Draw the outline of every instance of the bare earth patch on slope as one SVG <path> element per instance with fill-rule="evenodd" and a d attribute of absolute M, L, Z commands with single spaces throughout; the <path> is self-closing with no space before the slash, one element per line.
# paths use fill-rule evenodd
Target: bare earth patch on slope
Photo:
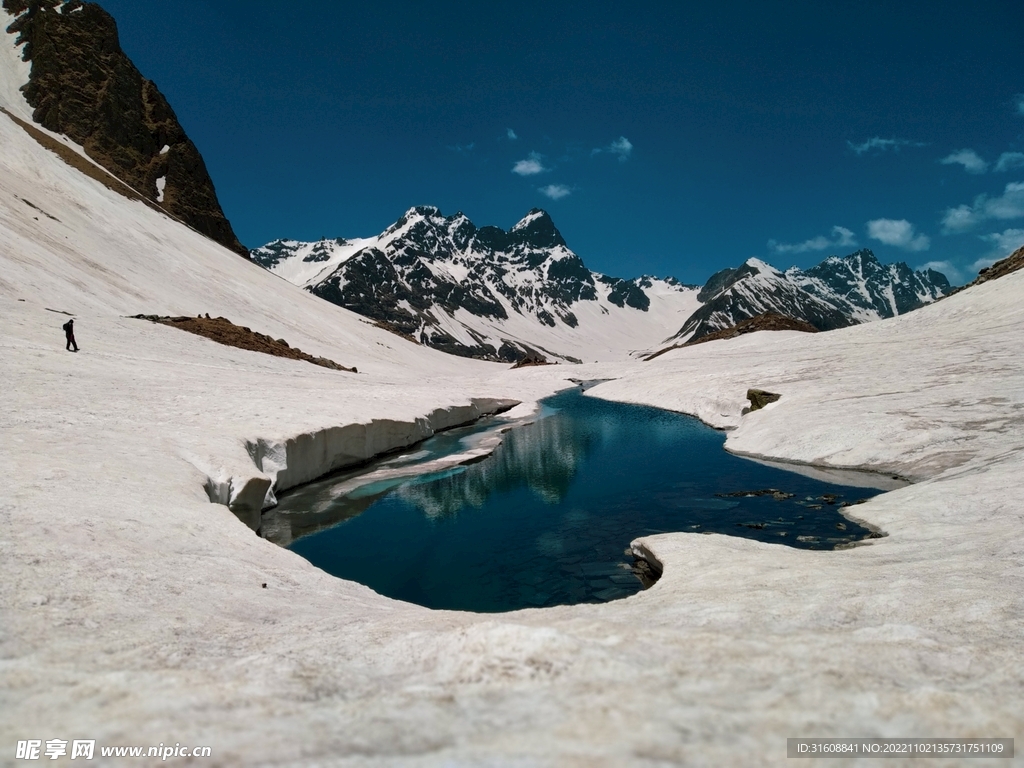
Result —
<path fill-rule="evenodd" d="M 728 339 L 749 333 L 760 331 L 775 331 L 792 330 L 810 333 L 820 332 L 816 327 L 807 322 L 775 313 L 767 312 L 745 320 L 731 327 L 707 334 L 697 339 L 665 348 L 654 353 L 643 359 L 649 361 L 671 350 L 702 343 L 722 339 Z"/>
<path fill-rule="evenodd" d="M 43 147 L 55 153 L 69 165 L 90 178 L 99 182 L 109 189 L 131 200 L 140 201 L 152 208 L 163 213 L 167 213 L 162 208 L 149 201 L 132 188 L 85 158 L 69 146 L 65 145 L 42 131 L 17 117 L 1 106 L 0 112 L 8 117 L 19 126 Z"/>
<path fill-rule="evenodd" d="M 223 317 L 211 318 L 207 315 L 203 317 L 175 317 L 139 314 L 132 317 L 170 326 L 202 336 L 218 343 L 242 349 L 295 360 L 302 360 L 329 369 L 357 373 L 356 367 L 349 368 L 323 357 L 315 357 L 296 348 L 290 347 L 284 339 L 273 340 L 270 336 L 253 331 L 249 328 L 236 325 Z"/>

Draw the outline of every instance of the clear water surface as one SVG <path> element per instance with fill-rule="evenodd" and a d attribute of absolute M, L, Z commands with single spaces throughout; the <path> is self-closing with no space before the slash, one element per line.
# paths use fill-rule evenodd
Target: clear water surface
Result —
<path fill-rule="evenodd" d="M 875 534 L 841 515 L 840 508 L 879 493 L 875 490 L 833 485 L 734 456 L 723 450 L 724 435 L 689 417 L 659 409 L 614 403 L 585 396 L 576 388 L 547 399 L 534 422 L 508 431 L 499 447 L 483 460 L 433 473 L 386 479 L 343 491 L 374 467 L 342 474 L 282 495 L 279 506 L 265 518 L 263 533 L 331 574 L 365 584 L 383 595 L 433 608 L 494 612 L 550 605 L 608 601 L 643 589 L 627 547 L 639 535 L 676 531 L 730 534 L 807 549 L 832 549 Z M 501 427 L 494 419 L 433 437 L 407 455 L 387 460 L 414 472 L 416 464 L 456 451 L 481 431 Z"/>

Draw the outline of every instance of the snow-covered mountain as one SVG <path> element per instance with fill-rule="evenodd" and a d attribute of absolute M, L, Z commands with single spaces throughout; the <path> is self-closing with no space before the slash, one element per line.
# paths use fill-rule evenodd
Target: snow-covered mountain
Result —
<path fill-rule="evenodd" d="M 306 242 L 278 240 L 253 251 L 252 259 L 273 272 L 323 298 L 372 319 L 382 326 L 432 347 L 463 356 L 515 362 L 532 353 L 572 362 L 621 359 L 659 343 L 698 308 L 697 289 L 670 278 L 641 277 L 629 280 L 594 273 L 572 252 L 546 212 L 535 208 L 508 231 L 492 226 L 476 227 L 462 212 L 445 218 L 437 207 L 413 207 L 377 237 Z"/>
<path fill-rule="evenodd" d="M 460 212 L 446 218 L 436 207 L 412 207 L 393 225 L 376 237 L 308 242 L 277 240 L 253 251 L 253 261 L 321 297 L 368 317 L 387 329 L 446 352 L 485 359 L 515 361 L 533 352 L 565 361 L 621 359 L 669 343 L 693 341 L 766 312 L 805 321 L 824 331 L 902 314 L 940 298 L 951 290 L 946 277 L 932 270 L 917 273 L 903 263 L 882 265 L 867 248 L 844 257 L 831 256 L 807 271 L 793 267 L 783 272 L 756 258 L 714 274 L 700 290 L 672 279 L 642 277 L 629 280 L 592 273 L 568 246 L 547 213 L 535 208 L 507 232 L 494 226 L 477 227 Z"/>
<path fill-rule="evenodd" d="M 741 267 L 725 269 L 712 276 L 697 295 L 701 305 L 685 322 L 672 339 L 674 343 L 697 340 L 711 333 L 732 327 L 749 318 L 769 312 L 805 321 L 821 331 L 825 331 L 903 314 L 940 298 L 952 290 L 945 276 L 933 270 L 913 271 L 904 263 L 882 265 L 870 250 L 864 249 L 844 257 L 831 256 L 807 271 L 793 267 L 783 272 L 756 258 L 748 259 Z"/>
<path fill-rule="evenodd" d="M 806 272 L 792 267 L 785 275 L 806 291 L 836 306 L 858 322 L 866 322 L 903 314 L 939 299 L 952 290 L 946 276 L 934 270 L 914 271 L 904 262 L 882 265 L 869 249 L 863 249 L 845 257 L 831 256 Z"/>

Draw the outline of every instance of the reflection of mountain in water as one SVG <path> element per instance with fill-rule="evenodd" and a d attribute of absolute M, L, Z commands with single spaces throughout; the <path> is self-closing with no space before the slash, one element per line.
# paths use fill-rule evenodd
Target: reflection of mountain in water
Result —
<path fill-rule="evenodd" d="M 419 507 L 429 517 L 441 517 L 454 515 L 465 506 L 481 507 L 491 493 L 510 491 L 523 486 L 531 488 L 545 503 L 556 504 L 564 498 L 579 467 L 600 438 L 601 432 L 600 424 L 585 421 L 559 412 L 532 424 L 510 431 L 496 451 L 485 460 L 450 475 L 404 486 L 398 492 L 401 498 Z"/>

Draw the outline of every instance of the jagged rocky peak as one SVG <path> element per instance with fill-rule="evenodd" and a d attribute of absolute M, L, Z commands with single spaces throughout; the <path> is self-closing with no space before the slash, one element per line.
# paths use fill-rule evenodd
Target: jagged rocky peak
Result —
<path fill-rule="evenodd" d="M 22 88 L 35 122 L 80 144 L 91 159 L 152 202 L 190 226 L 236 252 L 248 256 L 248 251 L 238 240 L 224 214 L 202 156 L 182 128 L 172 108 L 153 82 L 144 78 L 121 48 L 115 19 L 97 4 L 78 0 L 3 0 L 3 9 L 16 18 L 6 31 L 17 36 L 15 44 L 24 43 L 23 58 L 31 64 L 29 82 Z"/>
<path fill-rule="evenodd" d="M 513 241 L 535 248 L 553 248 L 559 246 L 566 246 L 566 242 L 555 226 L 549 214 L 541 209 L 535 208 L 514 225 L 510 231 Z"/>
<path fill-rule="evenodd" d="M 422 249 L 423 253 L 436 253 L 452 249 L 465 250 L 477 231 L 475 226 L 461 211 L 446 218 L 438 207 L 430 206 L 414 206 L 408 210 L 391 226 L 383 232 L 380 239 L 397 244 L 401 242 L 413 247 Z"/>
<path fill-rule="evenodd" d="M 849 313 L 865 321 L 903 314 L 940 298 L 952 290 L 946 276 L 934 270 L 914 271 L 904 262 L 882 265 L 870 249 L 862 249 L 844 257 L 830 256 L 816 266 L 804 271 L 792 267 L 786 274 L 806 290 L 831 301 L 837 302 Z"/>

